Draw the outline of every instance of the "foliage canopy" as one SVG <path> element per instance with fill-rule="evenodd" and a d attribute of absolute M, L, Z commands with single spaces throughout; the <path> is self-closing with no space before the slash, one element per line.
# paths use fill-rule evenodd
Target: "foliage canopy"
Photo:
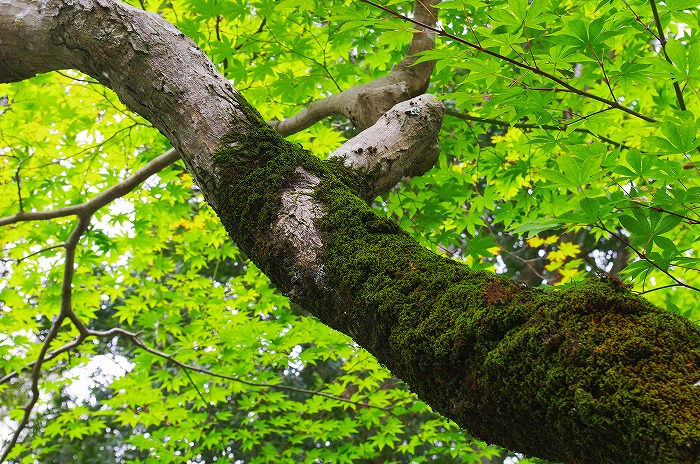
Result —
<path fill-rule="evenodd" d="M 695 1 L 656 1 L 446 0 L 440 3 L 437 46 L 420 57 L 437 62 L 429 91 L 443 99 L 447 108 L 439 164 L 426 175 L 407 180 L 373 203 L 428 248 L 481 269 L 493 269 L 535 286 L 565 286 L 602 271 L 618 274 L 654 302 L 695 321 L 700 319 L 698 263 L 700 108 L 700 14 Z M 76 314 L 85 325 L 102 333 L 43 363 L 42 399 L 30 421 L 27 435 L 10 452 L 12 462 L 103 462 L 105 453 L 115 462 L 356 462 L 363 459 L 391 462 L 475 462 L 509 453 L 476 441 L 431 411 L 363 350 L 288 303 L 233 244 L 179 162 L 149 178 L 140 187 L 97 211 L 78 245 L 72 293 Z M 310 102 L 385 75 L 402 58 L 413 31 L 410 2 L 390 0 L 380 4 L 342 0 L 177 0 L 162 2 L 131 3 L 162 15 L 195 41 L 266 119 L 290 117 Z M 22 211 L 46 211 L 80 204 L 125 179 L 169 148 L 168 141 L 141 118 L 127 111 L 112 92 L 70 69 L 0 87 L 0 219 Z M 23 416 L 32 365 L 60 307 L 66 244 L 76 224 L 73 216 L 3 226 L 0 292 L 0 435 L 9 437 Z M 355 133 L 348 121 L 338 116 L 289 137 L 322 158 Z M 77 336 L 75 325 L 66 321 L 50 348 L 69 345 Z M 92 378 L 89 396 L 72 387 L 80 376 Z M 98 370 L 111 360 L 123 366 L 119 375 Z"/>

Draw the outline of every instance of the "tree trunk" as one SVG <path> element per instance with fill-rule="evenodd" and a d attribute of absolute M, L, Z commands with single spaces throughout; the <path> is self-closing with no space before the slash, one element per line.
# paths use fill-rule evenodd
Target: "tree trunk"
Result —
<path fill-rule="evenodd" d="M 375 160 L 359 169 L 357 158 L 341 155 L 323 163 L 270 128 L 188 38 L 162 19 L 112 0 L 0 0 L 0 82 L 17 81 L 51 69 L 78 68 L 113 89 L 130 108 L 147 118 L 173 143 L 236 244 L 269 276 L 279 289 L 330 326 L 347 334 L 376 357 L 432 407 L 483 440 L 551 460 L 575 463 L 700 463 L 700 329 L 683 318 L 657 308 L 612 279 L 595 280 L 557 292 L 540 292 L 490 273 L 473 271 L 464 265 L 424 250 L 392 221 L 378 215 L 363 201 L 387 186 L 376 179 L 413 172 L 412 162 Z M 356 139 L 366 154 L 406 152 L 418 159 L 426 146 L 406 138 L 407 128 L 426 125 L 431 133 L 423 136 L 432 147 L 442 110 L 433 98 L 423 97 L 406 103 L 379 123 L 398 118 L 390 134 L 370 128 Z"/>

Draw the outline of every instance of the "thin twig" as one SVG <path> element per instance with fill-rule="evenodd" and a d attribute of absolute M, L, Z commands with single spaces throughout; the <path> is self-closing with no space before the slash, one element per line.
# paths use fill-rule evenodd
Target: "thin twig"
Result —
<path fill-rule="evenodd" d="M 129 193 L 147 178 L 172 164 L 179 159 L 180 155 L 174 149 L 170 149 L 152 160 L 138 170 L 131 176 L 123 181 L 106 189 L 85 203 L 70 206 L 49 211 L 37 211 L 27 212 L 21 211 L 11 216 L 0 218 L 0 226 L 2 226 L 27 221 L 34 221 L 50 219 L 75 215 L 91 214 L 112 201 Z"/>
<path fill-rule="evenodd" d="M 493 124 L 508 127 L 512 127 L 524 129 L 537 129 L 557 131 L 563 131 L 567 130 L 566 124 L 558 126 L 554 125 L 542 125 L 530 123 L 512 123 L 496 119 L 482 118 L 465 114 L 452 110 L 445 110 L 445 114 L 467 121 L 479 122 L 487 124 Z M 610 144 L 622 149 L 632 149 L 632 148 L 622 143 L 594 133 L 587 129 L 579 128 L 574 128 L 573 132 L 585 133 L 594 136 L 602 141 Z"/>
<path fill-rule="evenodd" d="M 394 16 L 431 31 L 442 37 L 446 37 L 468 46 L 483 53 L 521 68 L 526 69 L 536 74 L 544 77 L 562 86 L 567 91 L 597 101 L 648 122 L 657 122 L 657 120 L 638 112 L 619 103 L 577 88 L 550 73 L 539 68 L 513 59 L 457 36 L 448 32 L 441 28 L 431 26 L 406 16 L 386 6 L 376 3 L 371 0 L 361 0 Z"/>
<path fill-rule="evenodd" d="M 38 400 L 40 395 L 39 388 L 39 379 L 44 358 L 51 342 L 56 336 L 65 318 L 61 313 L 53 323 L 45 339 L 31 373 L 31 385 L 30 389 L 32 394 L 29 400 L 23 408 L 24 412 L 22 418 L 19 423 L 5 449 L 0 457 L 0 463 L 4 462 L 17 443 L 20 435 L 28 424 L 31 413 Z"/>
<path fill-rule="evenodd" d="M 647 262 L 673 280 L 679 286 L 700 292 L 700 288 L 685 283 L 679 279 L 647 257 L 645 253 L 636 249 L 631 243 L 614 232 L 609 230 L 604 224 L 599 223 L 594 226 L 607 232 L 634 252 L 641 259 Z"/>
<path fill-rule="evenodd" d="M 672 62 L 666 51 L 666 46 L 667 42 L 658 12 L 655 0 L 649 0 L 658 33 L 658 37 L 665 60 L 672 65 Z M 678 81 L 674 80 L 673 85 L 677 100 L 679 104 L 679 108 L 685 112 L 686 108 L 683 95 Z"/>
<path fill-rule="evenodd" d="M 635 18 L 636 21 L 648 32 L 656 39 L 659 40 L 659 39 L 656 35 L 646 23 L 644 23 L 637 13 L 634 10 L 628 3 L 626 0 L 622 0 L 623 4 L 629 9 Z"/>
<path fill-rule="evenodd" d="M 184 370 L 188 370 L 223 379 L 243 384 L 251 387 L 268 388 L 293 392 L 328 398 L 334 400 L 351 404 L 364 408 L 372 408 L 392 413 L 390 409 L 354 401 L 319 391 L 304 389 L 282 385 L 271 384 L 248 381 L 233 376 L 217 373 L 207 369 L 186 364 L 176 359 L 171 355 L 146 345 L 137 335 L 122 330 L 119 334 L 126 337 L 137 346 L 147 352 L 162 358 Z"/>
<path fill-rule="evenodd" d="M 73 341 L 58 348 L 45 355 L 43 362 L 45 363 L 54 359 L 64 352 L 70 351 L 82 344 L 86 337 L 80 335 L 73 340 Z M 14 371 L 10 372 L 1 378 L 0 379 L 0 385 L 4 384 L 17 377 L 20 373 L 33 367 L 36 363 L 36 361 L 32 361 Z"/>
<path fill-rule="evenodd" d="M 42 253 L 58 248 L 62 248 L 66 246 L 65 242 L 56 245 L 45 247 L 35 252 L 29 254 L 20 258 L 12 259 L 11 258 L 5 259 L 0 259 L 0 261 L 6 262 L 9 261 L 13 262 L 16 264 L 18 264 L 25 260 Z"/>

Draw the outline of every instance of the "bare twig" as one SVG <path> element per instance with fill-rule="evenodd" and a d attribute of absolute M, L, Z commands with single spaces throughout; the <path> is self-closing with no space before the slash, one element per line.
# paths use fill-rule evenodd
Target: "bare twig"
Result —
<path fill-rule="evenodd" d="M 84 203 L 54 210 L 42 212 L 37 211 L 29 212 L 21 211 L 11 216 L 0 218 L 0 226 L 29 221 L 34 221 L 50 219 L 75 215 L 79 216 L 92 214 L 99 209 L 112 201 L 129 193 L 147 178 L 172 164 L 179 159 L 179 154 L 173 149 L 171 149 L 155 158 L 138 170 L 130 177 L 119 183 L 103 191 L 90 200 Z"/>
<path fill-rule="evenodd" d="M 84 335 L 80 335 L 73 340 L 73 341 L 62 346 L 52 351 L 44 356 L 43 363 L 53 360 L 61 354 L 72 350 L 81 345 L 85 339 Z M 36 365 L 37 361 L 33 361 L 26 364 L 17 370 L 10 372 L 1 378 L 0 379 L 0 385 L 4 384 L 17 377 L 22 372 L 32 368 Z"/>
<path fill-rule="evenodd" d="M 623 4 L 629 9 L 635 18 L 636 21 L 648 32 L 655 38 L 658 40 L 660 40 L 647 24 L 643 22 L 641 18 L 639 16 L 629 4 L 626 0 L 622 0 Z"/>
<path fill-rule="evenodd" d="M 25 260 L 42 253 L 58 248 L 62 248 L 66 246 L 65 242 L 56 245 L 45 247 L 35 252 L 29 254 L 20 258 L 12 259 L 6 259 L 2 258 L 0 261 L 6 262 L 8 261 L 12 261 L 16 263 L 19 263 Z"/>

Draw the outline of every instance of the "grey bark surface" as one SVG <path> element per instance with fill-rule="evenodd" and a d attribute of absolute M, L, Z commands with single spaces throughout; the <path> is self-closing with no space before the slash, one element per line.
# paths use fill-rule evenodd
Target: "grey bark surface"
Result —
<path fill-rule="evenodd" d="M 420 27 L 414 35 L 403 60 L 392 68 L 388 74 L 363 85 L 356 86 L 323 99 L 313 101 L 292 117 L 279 121 L 272 121 L 270 125 L 285 136 L 302 130 L 331 115 L 342 115 L 350 119 L 356 128 L 361 131 L 370 127 L 386 112 L 396 104 L 422 94 L 426 91 L 435 63 L 431 61 L 415 64 L 421 51 L 433 49 L 435 41 L 435 34 Z M 414 18 L 421 23 L 432 26 L 436 23 L 438 11 L 436 6 L 442 0 L 415 0 L 413 10 Z"/>

